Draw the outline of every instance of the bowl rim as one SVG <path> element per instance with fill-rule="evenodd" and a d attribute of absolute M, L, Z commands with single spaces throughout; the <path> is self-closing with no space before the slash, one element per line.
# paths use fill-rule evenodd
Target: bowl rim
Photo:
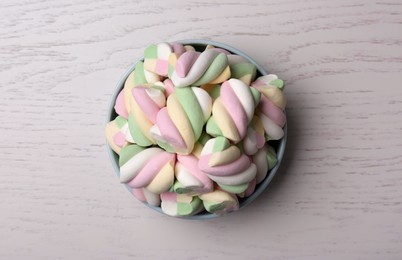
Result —
<path fill-rule="evenodd" d="M 248 198 L 243 198 L 239 204 L 239 210 L 248 205 L 264 192 L 276 174 L 281 164 L 284 154 L 287 141 L 287 119 L 283 129 L 284 131 L 284 136 L 279 140 L 276 152 L 277 156 L 277 164 L 272 169 L 268 171 L 267 175 L 264 180 L 257 185 L 255 190 Z M 232 53 L 239 55 L 247 59 L 251 63 L 255 65 L 259 73 L 263 76 L 269 74 L 266 70 L 245 53 L 233 47 L 223 43 L 210 40 L 200 39 L 188 39 L 175 41 L 184 45 L 205 45 L 203 46 L 212 45 L 227 50 Z M 115 90 L 108 102 L 109 106 L 106 119 L 105 126 L 111 121 L 114 120 L 116 114 L 114 108 L 115 102 L 119 93 L 124 87 L 125 82 L 130 73 L 134 70 L 137 63 L 144 60 L 144 55 L 143 55 L 134 61 L 125 72 L 116 85 Z M 183 216 L 178 218 L 183 219 L 200 220 L 217 218 L 223 216 L 207 212 L 206 210 L 191 216 Z M 111 148 L 106 140 L 106 147 L 108 154 L 116 175 L 119 177 L 120 170 L 118 164 L 118 156 Z M 164 215 L 169 216 L 162 211 L 161 207 L 157 207 L 143 202 L 147 206 Z M 125 185 L 129 192 L 132 193 L 130 188 L 126 185 Z M 286 108 L 285 110 L 285 118 L 286 116 Z M 232 212 L 228 214 L 234 213 Z"/>

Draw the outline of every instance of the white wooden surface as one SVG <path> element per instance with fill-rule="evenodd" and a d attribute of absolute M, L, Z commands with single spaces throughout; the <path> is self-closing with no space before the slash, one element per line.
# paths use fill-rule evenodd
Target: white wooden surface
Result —
<path fill-rule="evenodd" d="M 402 0 L 307 1 L 286 0 L 258 1 L 209 0 L 205 1 L 129 1 L 115 0 L 93 1 L 1 0 L 0 9 L 0 259 L 207 259 L 357 259 L 402 259 Z M 190 38 L 203 38 L 224 42 L 246 52 L 270 71 L 287 81 L 289 139 L 285 159 L 278 175 L 260 198 L 240 212 L 224 218 L 207 221 L 186 221 L 163 216 L 139 204 L 118 182 L 107 156 L 103 134 L 104 120 L 110 96 L 123 72 L 148 44 Z"/>

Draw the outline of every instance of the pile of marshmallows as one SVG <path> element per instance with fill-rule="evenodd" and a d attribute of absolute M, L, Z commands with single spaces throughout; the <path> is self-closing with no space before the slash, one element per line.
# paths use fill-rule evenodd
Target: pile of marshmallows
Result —
<path fill-rule="evenodd" d="M 267 142 L 281 139 L 284 134 L 283 128 L 286 121 L 284 112 L 286 101 L 283 91 L 284 83 L 273 74 L 256 78 L 256 67 L 246 59 L 220 48 L 208 45 L 203 52 L 196 51 L 192 46 L 175 43 L 162 43 L 157 45 L 151 45 L 146 48 L 143 61 L 136 64 L 135 69 L 126 79 L 124 87 L 116 99 L 115 110 L 118 116 L 106 126 L 106 136 L 110 147 L 119 155 L 120 181 L 130 187 L 134 196 L 141 201 L 154 206 L 160 206 L 163 212 L 172 216 L 187 216 L 196 214 L 205 210 L 212 213 L 220 215 L 239 209 L 239 198 L 250 196 L 258 183 L 262 181 L 277 162 L 275 150 Z"/>

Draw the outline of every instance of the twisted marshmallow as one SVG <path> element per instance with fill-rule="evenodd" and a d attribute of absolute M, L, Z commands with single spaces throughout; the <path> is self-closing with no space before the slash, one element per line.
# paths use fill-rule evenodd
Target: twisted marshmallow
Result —
<path fill-rule="evenodd" d="M 207 121 L 206 132 L 213 136 L 223 136 L 236 143 L 240 142 L 245 136 L 247 132 L 247 127 L 254 115 L 255 108 L 258 103 L 260 98 L 260 94 L 257 90 L 246 85 L 242 81 L 235 79 L 231 79 L 224 82 L 220 89 L 220 96 L 215 101 L 212 108 L 212 117 Z"/>
<path fill-rule="evenodd" d="M 177 217 L 194 215 L 198 213 L 204 209 L 202 202 L 197 196 L 192 196 L 185 194 L 177 194 L 173 192 L 166 192 L 161 194 L 161 208 L 164 213 L 168 215 Z"/>
<path fill-rule="evenodd" d="M 278 140 L 282 138 L 284 134 L 283 128 L 286 122 L 286 118 L 284 110 L 286 104 L 286 100 L 283 91 L 284 85 L 282 80 L 281 80 L 275 75 L 270 74 L 265 76 L 259 77 L 252 85 L 258 89 L 262 93 L 261 100 L 259 105 L 257 114 L 260 118 L 264 126 L 265 132 L 269 140 Z"/>
<path fill-rule="evenodd" d="M 256 164 L 252 163 L 249 157 L 241 153 L 238 147 L 230 144 L 229 140 L 223 137 L 217 137 L 209 140 L 205 145 L 201 153 L 198 164 L 200 169 L 206 173 L 211 179 L 224 189 L 231 186 L 245 186 L 244 190 L 239 191 L 241 192 L 248 188 L 248 183 L 255 178 L 257 171 Z"/>
<path fill-rule="evenodd" d="M 168 78 L 172 78 L 171 77 L 174 71 L 178 60 L 181 55 L 187 51 L 195 51 L 194 47 L 193 47 L 189 45 L 184 46 L 180 44 L 174 43 L 172 45 L 173 52 L 169 55 L 168 64 Z"/>
<path fill-rule="evenodd" d="M 151 130 L 152 135 L 157 141 L 159 145 L 168 151 L 180 154 L 189 154 L 193 149 L 195 143 L 201 135 L 205 123 L 211 113 L 212 102 L 207 92 L 200 88 L 194 87 L 188 88 L 175 88 L 174 93 L 168 97 L 166 107 L 161 109 L 157 115 L 155 127 L 154 125 Z"/>
<path fill-rule="evenodd" d="M 213 190 L 213 182 L 204 172 L 199 169 L 198 164 L 198 159 L 193 155 L 177 155 L 177 161 L 175 167 L 175 176 L 177 180 L 174 186 L 174 191 L 181 194 L 184 193 L 191 195 L 197 195 L 210 192 Z"/>
<path fill-rule="evenodd" d="M 161 149 L 156 147 L 146 148 L 134 144 L 124 147 L 121 151 L 119 160 L 120 172 L 120 182 L 125 183 L 132 188 L 138 189 L 139 188 L 145 188 L 152 193 L 159 194 L 168 191 L 173 184 L 174 178 L 174 168 L 176 156 Z"/>
<path fill-rule="evenodd" d="M 194 85 L 198 86 L 200 85 L 221 83 L 230 77 L 230 70 L 228 63 L 227 55 L 213 49 L 208 49 L 201 53 L 193 51 L 188 51 L 182 54 L 178 59 L 175 65 L 175 69 L 171 76 L 172 81 L 176 87 L 184 87 Z"/>
<path fill-rule="evenodd" d="M 223 215 L 233 211 L 235 211 L 239 209 L 239 202 L 235 194 L 229 193 L 225 191 L 218 188 L 217 187 L 214 191 L 200 195 L 199 197 L 202 201 L 205 208 L 208 212 L 213 213 L 219 215 Z"/>

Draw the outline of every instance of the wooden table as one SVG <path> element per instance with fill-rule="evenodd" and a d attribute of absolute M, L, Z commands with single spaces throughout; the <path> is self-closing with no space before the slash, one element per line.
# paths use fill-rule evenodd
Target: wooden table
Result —
<path fill-rule="evenodd" d="M 88 1 L 22 1 L 2 0 L 0 4 L 0 174 L 0 259 L 285 259 L 402 259 L 402 4 L 401 0 L 375 1 L 356 0 L 350 1 L 232 1 L 124 1 L 120 0 Z M 269 71 L 286 80 L 287 108 L 289 135 L 286 155 L 278 175 L 259 199 L 243 210 L 224 218 L 207 221 L 187 221 L 163 216 L 145 207 L 131 196 L 118 182 L 106 152 L 104 133 L 104 121 L 110 98 L 120 77 L 148 44 L 190 38 L 209 39 L 226 43 L 246 52 Z"/>

